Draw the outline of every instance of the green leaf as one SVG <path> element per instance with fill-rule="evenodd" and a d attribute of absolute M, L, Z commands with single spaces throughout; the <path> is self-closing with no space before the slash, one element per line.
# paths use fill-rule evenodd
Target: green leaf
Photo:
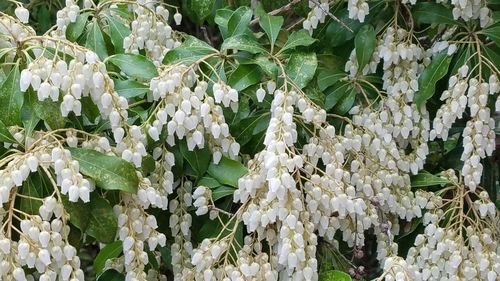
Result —
<path fill-rule="evenodd" d="M 101 60 L 103 60 L 108 57 L 108 55 L 105 42 L 99 25 L 95 19 L 90 25 L 90 29 L 87 35 L 85 46 L 86 47 L 93 51 L 98 55 Z"/>
<path fill-rule="evenodd" d="M 49 193 L 46 186 L 43 181 L 42 175 L 39 173 L 31 174 L 18 191 L 21 194 L 25 196 L 18 198 L 20 205 L 20 210 L 29 214 L 35 215 L 39 215 L 39 209 L 43 202 L 35 198 L 42 198 L 46 197 Z M 36 199 L 29 199 L 26 197 L 31 197 Z"/>
<path fill-rule="evenodd" d="M 357 58 L 359 70 L 363 68 L 370 60 L 373 53 L 375 49 L 376 43 L 376 34 L 374 29 L 372 25 L 367 24 L 360 29 L 356 35 L 355 40 L 356 60 Z"/>
<path fill-rule="evenodd" d="M 125 276 L 117 271 L 113 269 L 109 269 L 107 270 L 97 277 L 97 281 L 125 281 Z"/>
<path fill-rule="evenodd" d="M 352 281 L 352 279 L 347 273 L 337 270 L 330 270 L 328 271 L 320 272 L 318 280 L 321 281 Z"/>
<path fill-rule="evenodd" d="M 108 61 L 120 68 L 122 72 L 129 76 L 134 78 L 148 80 L 158 76 L 158 72 L 156 66 L 149 59 L 144 56 L 136 54 L 116 54 L 108 58 Z"/>
<path fill-rule="evenodd" d="M 212 197 L 213 201 L 216 201 L 222 198 L 226 197 L 230 195 L 233 195 L 236 189 L 234 187 L 230 187 L 225 185 L 223 185 L 216 188 L 212 191 Z"/>
<path fill-rule="evenodd" d="M 86 215 L 89 216 L 89 222 L 86 231 L 86 233 L 95 238 L 99 241 L 103 243 L 111 243 L 115 241 L 115 238 L 118 227 L 117 224 L 117 219 L 114 213 L 113 208 L 106 199 L 98 196 L 92 196 L 90 203 L 89 202 L 91 211 Z"/>
<path fill-rule="evenodd" d="M 60 108 L 58 102 L 54 102 L 50 100 L 39 101 L 34 91 L 30 89 L 26 94 L 25 106 L 30 110 L 34 111 L 39 118 L 44 121 L 47 127 L 52 130 L 58 129 L 64 127 L 66 122 L 65 118 L 60 114 Z"/>
<path fill-rule="evenodd" d="M 325 90 L 326 94 L 325 103 L 325 110 L 329 110 L 333 108 L 348 92 L 350 92 L 351 88 L 349 83 L 345 81 L 339 81 L 341 82 L 337 83 L 330 87 Z"/>
<path fill-rule="evenodd" d="M 74 42 L 81 36 L 84 30 L 87 23 L 90 12 L 86 12 L 79 15 L 78 15 L 75 22 L 68 25 L 66 31 L 66 38 L 71 41 Z"/>
<path fill-rule="evenodd" d="M 139 181 L 134 168 L 132 164 L 118 157 L 106 155 L 95 150 L 83 148 L 69 148 L 72 158 L 80 163 L 80 169 L 81 173 L 95 180 L 97 186 L 107 190 L 119 190 L 131 193 L 136 193 Z"/>
<path fill-rule="evenodd" d="M 234 12 L 232 10 L 223 8 L 216 11 L 215 17 L 214 19 L 215 23 L 219 26 L 219 29 L 221 34 L 224 39 L 229 37 L 228 30 L 228 21 L 231 16 Z"/>
<path fill-rule="evenodd" d="M 223 156 L 218 164 L 210 163 L 210 166 L 208 168 L 208 174 L 218 181 L 219 183 L 227 185 L 234 187 L 237 187 L 238 179 L 247 173 L 247 168 L 242 164 L 238 161 L 232 160 Z"/>
<path fill-rule="evenodd" d="M 224 41 L 221 46 L 221 51 L 225 51 L 229 49 L 234 49 L 239 50 L 246 51 L 253 54 L 266 52 L 266 51 L 257 41 L 257 40 L 250 36 L 245 34 L 240 34 L 242 35 L 237 35 L 229 38 Z"/>
<path fill-rule="evenodd" d="M 267 127 L 269 123 L 270 119 L 270 115 L 261 112 L 251 117 L 246 118 L 242 120 L 235 125 L 231 126 L 230 130 L 238 143 L 242 146 L 246 144 L 252 140 L 252 136 L 256 135 L 264 131 Z"/>
<path fill-rule="evenodd" d="M 308 46 L 314 43 L 317 40 L 310 36 L 309 32 L 303 29 L 300 30 L 292 33 L 291 33 L 283 47 L 281 48 L 280 53 L 290 49 L 292 49 L 299 46 Z"/>
<path fill-rule="evenodd" d="M 419 2 L 414 5 L 411 13 L 415 19 L 416 23 L 433 24 L 447 24 L 456 25 L 460 23 L 453 19 L 452 9 L 446 7 L 441 4 L 430 2 Z"/>
<path fill-rule="evenodd" d="M 204 176 L 197 182 L 197 186 L 203 186 L 208 187 L 212 189 L 214 189 L 222 185 L 217 181 L 217 180 L 213 178 L 208 176 Z"/>
<path fill-rule="evenodd" d="M 344 72 L 340 70 L 334 69 L 322 69 L 318 71 L 317 84 L 320 90 L 323 91 L 329 87 L 333 85 L 339 80 L 347 76 L 348 75 Z"/>
<path fill-rule="evenodd" d="M 304 88 L 312 79 L 314 77 L 317 66 L 317 59 L 315 53 L 304 53 L 293 53 L 290 57 L 285 68 L 285 72 L 289 79 L 295 83 L 300 89 Z"/>
<path fill-rule="evenodd" d="M 0 86 L 0 120 L 7 126 L 17 125 L 21 125 L 21 109 L 23 105 L 24 101 L 24 95 L 20 89 L 20 76 L 19 65 L 15 64 L 7 77 Z"/>
<path fill-rule="evenodd" d="M 357 93 L 355 89 L 351 88 L 349 90 L 348 88 L 346 93 L 339 101 L 335 106 L 333 109 L 333 112 L 339 115 L 343 115 L 347 113 L 353 106 L 354 105 Z"/>
<path fill-rule="evenodd" d="M 275 62 L 271 60 L 266 56 L 261 55 L 257 55 L 254 60 L 253 62 L 259 66 L 264 73 L 272 78 L 276 79 L 276 78 L 278 74 L 278 67 Z"/>
<path fill-rule="evenodd" d="M 445 50 L 435 56 L 432 61 L 422 72 L 419 78 L 419 90 L 416 94 L 415 100 L 418 108 L 420 108 L 428 99 L 432 97 L 435 91 L 435 87 L 437 82 L 446 75 L 449 66 L 451 61 L 452 57 L 447 54 L 447 50 Z"/>
<path fill-rule="evenodd" d="M 325 32 L 325 36 L 327 40 L 331 47 L 335 47 L 340 46 L 352 39 L 363 24 L 356 19 L 351 19 L 349 18 L 347 9 L 341 9 L 333 14 L 338 18 L 340 22 L 345 23 L 343 25 L 336 21 L 332 21 L 327 27 Z M 369 22 L 369 18 L 373 11 L 370 11 L 370 13 L 364 21 Z M 344 27 L 344 25 L 348 26 L 352 31 L 352 32 Z"/>
<path fill-rule="evenodd" d="M 416 175 L 411 177 L 411 186 L 414 187 L 427 187 L 437 185 L 447 184 L 451 182 L 447 179 L 439 176 L 437 176 L 425 171 L 422 171 Z"/>
<path fill-rule="evenodd" d="M 123 46 L 124 38 L 128 36 L 131 32 L 128 27 L 124 24 L 118 19 L 112 16 L 106 16 L 109 28 L 109 34 L 111 41 L 113 44 L 117 53 L 123 53 L 124 51 Z"/>
<path fill-rule="evenodd" d="M 249 7 L 245 6 L 241 6 L 233 12 L 227 23 L 228 31 L 229 36 L 233 36 L 245 33 L 246 29 L 247 30 L 252 17 L 252 11 Z"/>
<path fill-rule="evenodd" d="M 479 33 L 481 33 L 487 36 L 499 47 L 500 47 L 500 24 L 494 24 L 494 25 L 487 27 L 489 28 L 484 29 Z"/>
<path fill-rule="evenodd" d="M 192 150 L 194 151 L 189 151 L 187 145 L 185 141 L 179 141 L 179 145 L 181 153 L 184 159 L 186 159 L 189 164 L 196 174 L 200 177 L 206 172 L 208 168 L 210 163 L 211 153 L 208 148 L 198 149 Z"/>
<path fill-rule="evenodd" d="M 34 111 L 25 106 L 24 105 L 21 109 L 21 117 L 24 127 L 26 136 L 31 136 L 31 134 L 41 119 L 38 117 Z"/>
<path fill-rule="evenodd" d="M 0 120 L 0 142 L 13 143 L 17 143 L 17 141 L 12 135 L 5 124 Z"/>
<path fill-rule="evenodd" d="M 228 82 L 231 87 L 238 91 L 242 91 L 252 85 L 257 84 L 261 80 L 262 76 L 259 68 L 254 65 L 248 65 L 240 64 L 232 74 L 229 78 Z"/>
<path fill-rule="evenodd" d="M 76 202 L 70 202 L 66 196 L 62 196 L 62 202 L 64 206 L 65 211 L 70 215 L 70 222 L 79 229 L 83 232 L 85 232 L 89 224 L 90 218 L 89 213 L 92 212 L 91 207 L 89 203 L 85 204 L 83 201 L 79 200 Z"/>
<path fill-rule="evenodd" d="M 115 89 L 118 94 L 126 98 L 131 98 L 144 96 L 149 90 L 149 87 L 146 85 L 141 83 L 134 80 L 116 80 L 114 81 L 115 85 Z"/>
<path fill-rule="evenodd" d="M 266 34 L 268 38 L 271 45 L 271 48 L 273 48 L 284 21 L 283 17 L 279 16 L 274 16 L 268 15 L 260 6 L 257 10 L 257 15 L 259 18 L 259 24 Z"/>
<path fill-rule="evenodd" d="M 181 62 L 185 64 L 190 64 L 208 55 L 214 54 L 218 52 L 218 51 L 206 43 L 192 36 L 186 36 L 186 38 L 182 44 L 178 47 L 171 50 L 167 53 L 163 60 L 163 64 L 175 64 Z"/>
<path fill-rule="evenodd" d="M 123 249 L 123 244 L 121 240 L 118 240 L 114 242 L 105 246 L 105 247 L 101 249 L 94 260 L 93 267 L 96 273 L 99 274 L 102 272 L 105 266 L 106 261 L 117 257 L 122 253 Z"/>

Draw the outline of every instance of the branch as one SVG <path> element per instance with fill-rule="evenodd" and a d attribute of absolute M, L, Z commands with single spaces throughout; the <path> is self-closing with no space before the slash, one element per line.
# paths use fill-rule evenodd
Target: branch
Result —
<path fill-rule="evenodd" d="M 319 0 L 309 0 L 312 2 L 325 13 L 331 18 L 335 21 L 337 22 L 341 25 L 346 29 L 352 33 L 353 33 L 353 30 L 351 29 L 341 21 L 334 15 L 328 10 L 325 10 L 318 1 Z"/>
<path fill-rule="evenodd" d="M 297 4 L 303 0 L 294 0 L 292 1 L 284 6 L 283 6 L 268 13 L 268 15 L 272 15 L 270 16 L 276 15 L 280 13 L 285 12 L 293 8 L 294 5 Z M 257 17 L 251 21 L 250 24 L 250 25 L 254 25 L 258 23 L 259 19 L 259 17 Z"/>

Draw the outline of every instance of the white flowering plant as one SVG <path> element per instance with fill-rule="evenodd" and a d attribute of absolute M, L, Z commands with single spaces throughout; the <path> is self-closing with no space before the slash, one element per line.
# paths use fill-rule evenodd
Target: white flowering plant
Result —
<path fill-rule="evenodd" d="M 500 280 L 498 165 L 495 156 L 495 112 L 500 111 L 500 13 L 498 0 L 372 1 L 357 0 L 229 1 L 216 0 L 176 1 L 138 0 L 5 1 L 0 4 L 0 203 L 0 280 L 16 281 L 95 280 L 242 280 Z"/>

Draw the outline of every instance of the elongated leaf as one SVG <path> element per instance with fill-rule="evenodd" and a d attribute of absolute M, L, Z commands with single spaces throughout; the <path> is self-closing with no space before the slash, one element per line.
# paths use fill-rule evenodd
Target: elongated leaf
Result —
<path fill-rule="evenodd" d="M 235 187 L 237 186 L 238 180 L 239 178 L 247 173 L 247 168 L 237 161 L 224 157 L 223 156 L 218 164 L 210 163 L 210 166 L 208 168 L 208 174 L 222 184 L 224 184 Z"/>
<path fill-rule="evenodd" d="M 124 51 L 123 46 L 124 38 L 128 36 L 131 32 L 129 28 L 118 19 L 112 16 L 107 16 L 107 20 L 109 27 L 109 36 L 115 48 L 116 53 L 123 53 Z"/>
<path fill-rule="evenodd" d="M 180 46 L 169 51 L 163 60 L 163 64 L 173 64 L 181 62 L 185 64 L 189 64 L 198 60 L 208 55 L 217 53 L 218 51 L 205 42 L 200 40 L 195 37 L 191 36 L 187 36 L 183 43 Z"/>
<path fill-rule="evenodd" d="M 228 23 L 229 19 L 233 13 L 233 11 L 229 9 L 224 8 L 216 11 L 216 14 L 214 19 L 215 23 L 219 26 L 219 30 L 221 34 L 224 39 L 230 37 L 228 30 Z"/>
<path fill-rule="evenodd" d="M 113 269 L 109 269 L 107 270 L 97 277 L 97 281 L 125 281 L 125 276 L 117 271 Z"/>
<path fill-rule="evenodd" d="M 66 196 L 62 196 L 62 202 L 65 210 L 70 216 L 70 222 L 75 226 L 82 232 L 85 232 L 89 224 L 90 218 L 91 217 L 87 214 L 92 211 L 91 208 L 90 203 L 85 204 L 83 201 L 79 200 L 76 202 L 70 202 Z"/>
<path fill-rule="evenodd" d="M 93 51 L 98 55 L 101 60 L 104 60 L 108 55 L 105 42 L 103 36 L 102 32 L 99 25 L 96 20 L 90 24 L 90 26 L 89 31 L 86 39 L 85 46 Z"/>
<path fill-rule="evenodd" d="M 231 126 L 231 130 L 232 134 L 240 145 L 242 146 L 246 144 L 252 140 L 252 136 L 256 135 L 262 132 L 266 129 L 268 125 L 270 120 L 270 114 L 259 113 L 254 116 L 246 118 L 235 124 Z"/>
<path fill-rule="evenodd" d="M 108 58 L 109 62 L 110 62 L 118 67 L 127 75 L 134 78 L 143 79 L 151 79 L 159 75 L 156 67 L 149 59 L 144 56 L 135 54 L 117 54 Z"/>
<path fill-rule="evenodd" d="M 349 88 L 346 93 L 335 106 L 332 111 L 337 114 L 342 115 L 346 114 L 353 106 L 354 105 L 357 93 L 355 89 L 351 88 Z"/>
<path fill-rule="evenodd" d="M 415 19 L 416 23 L 435 24 L 449 24 L 454 25 L 459 23 L 453 19 L 452 10 L 446 7 L 441 4 L 430 2 L 420 2 L 414 5 L 412 10 L 412 14 Z"/>
<path fill-rule="evenodd" d="M 31 134 L 41 119 L 36 114 L 34 111 L 25 106 L 24 105 L 21 109 L 21 116 L 25 131 L 25 135 L 27 136 L 31 136 Z"/>
<path fill-rule="evenodd" d="M 236 188 L 223 185 L 222 186 L 215 188 L 212 192 L 212 197 L 214 201 L 216 201 L 220 199 L 231 195 L 231 197 L 234 193 L 236 189 Z"/>
<path fill-rule="evenodd" d="M 258 65 L 265 74 L 275 79 L 277 79 L 276 78 L 278 74 L 278 67 L 274 61 L 270 60 L 267 56 L 259 55 L 254 59 L 254 61 L 253 62 Z"/>
<path fill-rule="evenodd" d="M 78 15 L 75 22 L 68 25 L 66 31 L 66 38 L 69 40 L 73 42 L 77 41 L 77 40 L 82 34 L 88 21 L 88 18 L 90 14 L 90 12 L 86 12 L 79 15 Z"/>
<path fill-rule="evenodd" d="M 60 113 L 59 102 L 53 102 L 50 100 L 39 101 L 35 92 L 30 89 L 26 94 L 25 106 L 29 110 L 33 111 L 39 118 L 45 122 L 46 127 L 53 130 L 61 128 L 65 126 L 66 121 L 64 117 Z"/>
<path fill-rule="evenodd" d="M 358 30 L 364 25 L 356 19 L 349 18 L 347 9 L 340 9 L 333 14 L 338 18 L 340 22 L 335 21 L 331 21 L 328 25 L 325 31 L 325 36 L 328 40 L 331 46 L 334 47 L 342 45 L 353 38 Z M 364 21 L 369 22 L 369 18 L 373 12 L 372 10 Z M 352 31 L 345 28 L 347 25 Z M 341 21 L 344 25 L 340 24 Z M 369 7 L 372 9 L 374 7 Z"/>
<path fill-rule="evenodd" d="M 17 125 L 21 125 L 21 110 L 24 100 L 24 95 L 20 89 L 20 76 L 19 65 L 15 64 L 7 77 L 0 86 L 0 120 L 7 126 Z"/>
<path fill-rule="evenodd" d="M 229 19 L 227 24 L 228 28 L 228 32 L 230 36 L 233 36 L 245 33 L 245 32 L 248 28 L 250 21 L 252 17 L 252 11 L 249 7 L 245 6 L 241 6 L 236 10 L 234 11 Z"/>
<path fill-rule="evenodd" d="M 149 87 L 148 86 L 136 81 L 132 80 L 116 80 L 115 83 L 115 89 L 117 93 L 121 96 L 128 98 L 139 97 L 144 95 L 149 91 Z"/>
<path fill-rule="evenodd" d="M 261 80 L 262 76 L 259 68 L 254 65 L 246 65 L 240 64 L 237 68 L 230 76 L 228 82 L 231 87 L 238 91 L 244 90 L 250 86 L 256 84 Z"/>
<path fill-rule="evenodd" d="M 195 151 L 189 151 L 187 145 L 185 141 L 180 141 L 179 145 L 181 153 L 184 159 L 186 159 L 189 164 L 200 178 L 206 172 L 208 168 L 210 163 L 211 153 L 208 148 L 198 149 L 193 150 Z"/>
<path fill-rule="evenodd" d="M 222 184 L 217 181 L 217 180 L 213 178 L 208 176 L 205 176 L 201 178 L 197 183 L 198 186 L 202 186 L 209 187 L 209 188 L 214 189 L 222 185 Z"/>
<path fill-rule="evenodd" d="M 46 187 L 42 181 L 42 177 L 39 173 L 35 173 L 30 175 L 19 190 L 18 192 L 25 196 L 19 198 L 20 206 L 20 210 L 29 214 L 35 215 L 39 214 L 39 209 L 42 204 L 42 201 L 36 199 L 39 198 L 44 198 Z M 35 198 L 33 199 L 28 199 L 27 197 Z"/>
<path fill-rule="evenodd" d="M 329 87 L 333 85 L 339 80 L 344 77 L 346 77 L 346 73 L 340 70 L 334 69 L 321 69 L 318 74 L 317 80 L 317 84 L 320 90 L 323 91 Z"/>
<path fill-rule="evenodd" d="M 355 43 L 356 57 L 358 62 L 358 66 L 361 71 L 365 65 L 369 62 L 372 55 L 375 49 L 376 43 L 376 34 L 374 29 L 372 25 L 367 24 L 360 29 L 356 35 L 355 39 Z"/>
<path fill-rule="evenodd" d="M 244 34 L 242 34 L 232 37 L 229 38 L 223 42 L 221 47 L 221 51 L 225 51 L 229 49 L 233 49 L 245 51 L 255 54 L 258 53 L 263 53 L 267 51 L 251 36 Z"/>
<path fill-rule="evenodd" d="M 424 171 L 412 177 L 411 178 L 411 186 L 414 187 L 427 187 L 437 185 L 447 184 L 451 182 L 447 179 L 439 176 L 437 176 L 425 171 Z"/>
<path fill-rule="evenodd" d="M 290 58 L 285 68 L 286 75 L 300 88 L 304 88 L 312 79 L 314 77 L 317 66 L 317 59 L 315 53 L 293 53 Z"/>
<path fill-rule="evenodd" d="M 0 119 L 0 142 L 13 143 L 17 143 L 16 139 L 15 139 L 9 131 L 7 127 Z"/>
<path fill-rule="evenodd" d="M 343 97 L 349 93 L 351 89 L 349 83 L 344 81 L 339 81 L 341 82 L 337 83 L 330 87 L 325 90 L 326 95 L 325 102 L 325 110 L 329 110 L 333 108 L 339 101 L 343 99 Z"/>
<path fill-rule="evenodd" d="M 90 203 L 91 212 L 87 214 L 89 217 L 89 221 L 86 233 L 95 238 L 99 241 L 103 243 L 111 243 L 115 241 L 115 236 L 118 228 L 117 223 L 117 219 L 115 215 L 112 207 L 107 200 L 101 197 L 97 196 L 92 196 Z"/>
<path fill-rule="evenodd" d="M 119 190 L 132 193 L 136 193 L 139 181 L 134 168 L 132 164 L 118 157 L 106 155 L 91 149 L 81 148 L 70 148 L 72 158 L 78 161 L 80 165 L 80 171 L 85 175 L 95 180 L 97 186 L 107 190 Z"/>
<path fill-rule="evenodd" d="M 284 21 L 283 17 L 279 16 L 274 16 L 268 15 L 260 6 L 257 10 L 257 15 L 259 18 L 259 24 L 266 34 L 268 38 L 271 45 L 271 48 L 273 48 Z"/>
<path fill-rule="evenodd" d="M 423 70 L 419 78 L 419 90 L 416 95 L 415 100 L 418 108 L 420 108 L 428 99 L 432 97 L 435 91 L 435 86 L 438 81 L 445 76 L 448 70 L 451 60 L 451 56 L 447 55 L 447 50 L 442 51 L 442 52 L 435 56 L 429 66 Z"/>
<path fill-rule="evenodd" d="M 105 246 L 105 247 L 100 250 L 94 261 L 93 266 L 94 269 L 97 274 L 100 274 L 103 270 L 105 266 L 106 261 L 117 257 L 122 253 L 123 249 L 123 244 L 121 240 L 118 240 L 114 242 Z"/>
<path fill-rule="evenodd" d="M 298 46 L 308 46 L 312 44 L 317 40 L 313 38 L 312 38 L 306 30 L 301 29 L 301 30 L 291 33 L 286 42 L 280 51 L 281 52 L 292 49 Z"/>
<path fill-rule="evenodd" d="M 486 35 L 487 36 L 499 47 L 500 47 L 500 24 L 496 24 L 482 30 L 481 33 Z"/>

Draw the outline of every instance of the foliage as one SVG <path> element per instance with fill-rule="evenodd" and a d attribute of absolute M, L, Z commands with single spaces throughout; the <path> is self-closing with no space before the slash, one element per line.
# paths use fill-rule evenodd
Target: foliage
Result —
<path fill-rule="evenodd" d="M 498 165 L 495 150 L 496 111 L 500 111 L 499 85 L 500 46 L 499 1 L 328 1 L 324 0 L 262 1 L 199 0 L 195 1 L 103 0 L 7 1 L 0 4 L 0 195 L 2 227 L 0 231 L 0 280 L 11 280 L 391 280 L 498 280 L 500 274 Z"/>

